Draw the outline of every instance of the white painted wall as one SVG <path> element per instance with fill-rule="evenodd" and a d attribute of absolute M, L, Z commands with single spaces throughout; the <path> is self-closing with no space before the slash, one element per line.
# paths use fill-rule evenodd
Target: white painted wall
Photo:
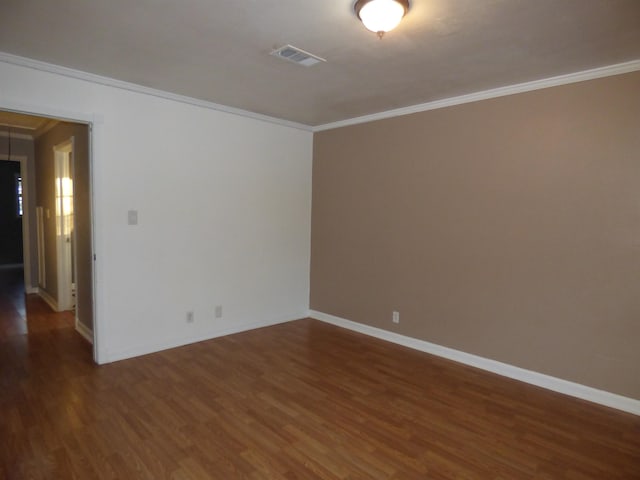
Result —
<path fill-rule="evenodd" d="M 11 64 L 0 62 L 0 108 L 95 121 L 93 138 L 94 236 L 98 260 L 96 266 L 96 328 L 98 332 L 97 359 L 102 363 L 224 334 L 305 316 L 308 310 L 312 147 L 312 132 L 297 129 Z M 139 226 L 127 226 L 127 210 L 139 210 Z M 214 305 L 223 305 L 223 319 L 214 319 Z M 195 311 L 195 322 L 187 325 L 185 318 L 187 310 Z"/>

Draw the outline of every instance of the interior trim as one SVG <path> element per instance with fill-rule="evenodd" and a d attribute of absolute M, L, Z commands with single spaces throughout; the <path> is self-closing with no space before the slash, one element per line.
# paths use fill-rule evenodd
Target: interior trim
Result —
<path fill-rule="evenodd" d="M 313 131 L 316 132 L 333 129 L 401 116 L 489 99 L 521 93 L 557 86 L 569 84 L 632 72 L 640 70 L 640 59 L 568 74 L 492 89 L 463 95 L 400 108 L 329 123 L 313 127 Z"/>
<path fill-rule="evenodd" d="M 173 93 L 65 67 L 11 54 L 0 52 L 0 62 L 21 66 L 45 72 L 52 73 L 89 82 L 135 92 L 200 107 L 306 131 L 317 132 L 415 113 L 525 92 L 632 72 L 640 70 L 640 59 L 557 76 L 443 99 L 328 123 L 316 126 L 307 125 L 228 106 Z"/>
<path fill-rule="evenodd" d="M 55 312 L 59 312 L 61 310 L 59 310 L 57 302 L 48 292 L 41 288 L 39 288 L 37 293 Z"/>
<path fill-rule="evenodd" d="M 64 76 L 102 85 L 130 91 L 209 109 L 288 127 L 312 132 L 312 127 L 296 122 L 281 119 L 245 110 L 177 94 L 107 77 L 102 76 L 65 67 L 28 58 L 0 52 L 0 62 L 6 63 Z"/>
<path fill-rule="evenodd" d="M 20 133 L 11 132 L 10 135 L 6 128 L 14 128 L 1 125 L 0 126 L 0 137 L 5 138 L 9 138 L 9 135 L 12 140 L 18 140 L 16 139 L 25 140 L 33 140 L 34 136 L 30 134 Z"/>
<path fill-rule="evenodd" d="M 245 323 L 237 323 L 210 331 L 193 333 L 180 337 L 176 337 L 172 336 L 160 341 L 137 345 L 129 347 L 113 349 L 107 351 L 105 357 L 101 358 L 99 364 L 103 364 L 115 362 L 148 354 L 160 352 L 168 349 L 175 348 L 220 337 L 289 322 L 308 317 L 308 311 L 303 311 L 296 314 L 273 318 L 264 320 L 252 321 Z"/>
<path fill-rule="evenodd" d="M 640 400 L 633 399 L 616 394 L 518 367 L 453 349 L 345 319 L 310 309 L 309 316 L 314 319 L 417 350 L 517 380 L 550 390 L 640 416 Z"/>
<path fill-rule="evenodd" d="M 75 330 L 86 340 L 91 344 L 93 344 L 93 331 L 83 324 L 76 317 L 75 322 Z"/>

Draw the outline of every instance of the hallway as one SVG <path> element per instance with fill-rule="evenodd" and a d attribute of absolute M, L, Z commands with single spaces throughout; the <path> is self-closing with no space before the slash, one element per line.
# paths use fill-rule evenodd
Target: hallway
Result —
<path fill-rule="evenodd" d="M 21 266 L 0 266 L 0 341 L 4 341 L 14 336 L 29 334 L 35 334 L 54 330 L 73 329 L 74 325 L 73 312 L 55 312 L 37 295 L 25 295 L 24 291 L 23 272 Z"/>
<path fill-rule="evenodd" d="M 73 312 L 55 312 L 37 295 L 25 295 L 21 267 L 1 266 L 0 271 L 0 413 L 0 479 L 53 478 L 48 474 L 41 476 L 42 471 L 51 471 L 46 466 L 51 460 L 52 445 L 43 450 L 45 443 L 52 438 L 48 432 L 52 425 L 59 425 L 62 431 L 74 423 L 69 421 L 69 414 L 73 401 L 68 388 L 69 382 L 93 369 L 91 345 L 75 330 Z"/>

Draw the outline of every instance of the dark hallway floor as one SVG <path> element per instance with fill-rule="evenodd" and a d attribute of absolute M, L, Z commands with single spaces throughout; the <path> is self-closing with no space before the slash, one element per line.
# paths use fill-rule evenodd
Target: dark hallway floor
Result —
<path fill-rule="evenodd" d="M 74 319 L 72 312 L 54 312 L 38 295 L 25 295 L 22 266 L 0 266 L 0 340 L 13 336 L 69 328 L 73 329 Z"/>

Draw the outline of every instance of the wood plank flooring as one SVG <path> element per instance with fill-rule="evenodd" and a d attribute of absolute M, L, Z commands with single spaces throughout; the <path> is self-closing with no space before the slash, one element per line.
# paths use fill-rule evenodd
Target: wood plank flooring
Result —
<path fill-rule="evenodd" d="M 252 331 L 104 366 L 92 364 L 90 346 L 69 326 L 35 329 L 28 332 L 2 327 L 0 341 L 0 479 L 165 479 L 186 480 L 215 479 L 403 479 L 640 479 L 640 417 L 601 407 L 307 319 Z M 36 300 L 28 302 L 26 310 L 42 308 Z M 6 322 L 3 303 L 0 323 Z"/>

